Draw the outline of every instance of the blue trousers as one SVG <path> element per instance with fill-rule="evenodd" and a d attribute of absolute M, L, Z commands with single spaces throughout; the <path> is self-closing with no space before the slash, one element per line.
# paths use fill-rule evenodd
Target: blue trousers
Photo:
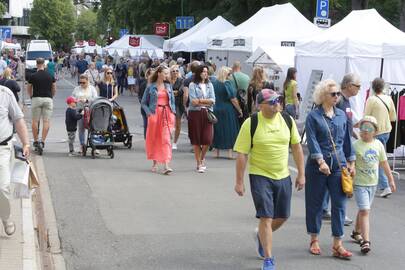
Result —
<path fill-rule="evenodd" d="M 382 167 L 380 165 L 379 170 L 379 175 L 378 188 L 380 189 L 384 189 L 389 187 L 388 180 L 387 176 L 386 176 Z M 385 133 L 383 134 L 377 135 L 376 138 L 377 139 L 383 144 L 385 149 L 386 149 L 386 145 L 388 140 L 389 140 L 390 133 Z"/>
<path fill-rule="evenodd" d="M 342 189 L 341 180 L 341 173 L 337 165 L 337 162 L 331 162 L 330 158 L 324 161 L 326 161 L 331 169 L 331 175 L 327 176 L 320 172 L 318 164 L 315 160 L 308 160 L 306 165 L 305 176 L 306 174 L 305 195 L 306 219 L 307 232 L 310 234 L 314 234 L 318 235 L 320 232 L 322 221 L 323 208 L 326 192 L 329 192 L 331 200 L 331 210 L 332 236 L 338 238 L 344 237 L 344 225 L 346 206 L 346 196 Z"/>

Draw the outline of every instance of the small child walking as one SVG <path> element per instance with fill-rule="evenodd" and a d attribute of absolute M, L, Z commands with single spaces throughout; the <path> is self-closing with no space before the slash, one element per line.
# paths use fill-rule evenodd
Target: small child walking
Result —
<path fill-rule="evenodd" d="M 74 145 L 75 137 L 77 129 L 77 121 L 82 118 L 83 111 L 81 114 L 76 108 L 76 105 L 77 101 L 73 96 L 69 96 L 66 100 L 68 107 L 66 111 L 65 120 L 66 128 L 68 136 L 69 150 L 69 156 L 73 156 L 74 154 Z"/>
<path fill-rule="evenodd" d="M 353 143 L 356 155 L 356 174 L 354 178 L 354 194 L 357 205 L 359 209 L 357 215 L 355 226 L 355 230 L 352 232 L 351 236 L 360 246 L 362 254 L 366 254 L 370 251 L 369 222 L 369 215 L 371 208 L 372 202 L 376 192 L 378 183 L 378 175 L 379 165 L 383 168 L 386 175 L 387 175 L 392 192 L 396 192 L 396 186 L 392 175 L 383 144 L 374 138 L 377 132 L 377 119 L 371 116 L 365 116 L 360 122 L 360 139 Z"/>

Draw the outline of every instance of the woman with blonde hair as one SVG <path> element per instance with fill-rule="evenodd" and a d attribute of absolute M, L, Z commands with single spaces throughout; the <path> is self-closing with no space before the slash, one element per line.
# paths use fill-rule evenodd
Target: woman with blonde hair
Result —
<path fill-rule="evenodd" d="M 354 167 L 355 153 L 352 146 L 346 113 L 336 107 L 338 101 L 341 93 L 336 82 L 329 79 L 320 82 L 316 87 L 313 95 L 316 106 L 307 116 L 305 124 L 309 153 L 305 171 L 305 176 L 306 180 L 305 189 L 306 225 L 310 239 L 309 252 L 314 255 L 320 255 L 321 251 L 319 243 L 319 236 L 322 222 L 323 202 L 325 196 L 328 190 L 331 198 L 331 225 L 333 240 L 332 252 L 335 257 L 342 259 L 350 259 L 352 254 L 343 247 L 342 239 L 344 235 L 344 223 L 346 211 L 346 204 L 347 198 L 342 188 L 340 164 L 348 169 L 353 176 L 355 172 Z"/>
<path fill-rule="evenodd" d="M 228 150 L 228 159 L 233 159 L 233 153 L 232 149 L 239 132 L 239 126 L 238 117 L 242 117 L 243 114 L 236 97 L 236 91 L 229 79 L 232 69 L 223 65 L 218 72 L 217 79 L 212 82 L 214 89 L 215 97 L 214 113 L 219 121 L 214 126 L 214 131 L 213 146 L 216 150 L 216 157 L 218 158 L 220 154 L 220 150 Z"/>
<path fill-rule="evenodd" d="M 22 91 L 21 90 L 20 86 L 19 86 L 14 77 L 12 74 L 12 71 L 8 66 L 4 71 L 0 80 L 0 85 L 2 85 L 10 89 L 13 93 L 18 103 L 19 99 L 18 92 Z"/>
<path fill-rule="evenodd" d="M 99 96 L 104 97 L 110 100 L 110 101 L 114 101 L 118 96 L 118 89 L 113 77 L 113 72 L 112 68 L 108 67 L 106 67 L 104 71 L 104 75 L 101 81 L 97 84 L 99 92 Z"/>
<path fill-rule="evenodd" d="M 172 149 L 177 149 L 177 142 L 180 134 L 181 128 L 181 121 L 182 117 L 185 113 L 185 108 L 183 102 L 183 80 L 180 73 L 179 66 L 177 64 L 170 66 L 170 82 L 173 89 L 174 97 L 175 97 L 176 113 L 175 131 L 174 138 L 172 146 Z"/>
<path fill-rule="evenodd" d="M 269 89 L 274 90 L 274 84 L 269 81 L 263 67 L 259 66 L 258 66 L 253 69 L 252 77 L 248 87 L 247 96 L 247 106 L 249 114 L 252 114 L 257 111 L 256 106 L 255 108 L 256 97 L 257 93 L 258 93 L 263 89 Z"/>

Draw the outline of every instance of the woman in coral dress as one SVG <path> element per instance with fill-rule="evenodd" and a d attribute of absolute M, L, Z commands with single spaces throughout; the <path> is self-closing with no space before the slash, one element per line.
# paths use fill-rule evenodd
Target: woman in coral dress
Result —
<path fill-rule="evenodd" d="M 171 136 L 174 124 L 175 106 L 175 100 L 171 86 L 167 81 L 170 73 L 168 68 L 164 66 L 159 66 L 150 78 L 150 84 L 145 91 L 141 103 L 142 107 L 146 114 L 148 121 L 145 146 L 146 149 L 147 159 L 153 161 L 152 170 L 153 172 L 157 172 L 159 163 L 164 164 L 163 174 L 168 175 L 173 171 L 169 166 L 172 156 Z"/>

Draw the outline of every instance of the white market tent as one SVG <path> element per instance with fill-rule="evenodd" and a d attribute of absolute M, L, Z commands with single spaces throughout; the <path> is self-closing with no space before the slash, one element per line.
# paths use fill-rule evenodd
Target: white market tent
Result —
<path fill-rule="evenodd" d="M 191 28 L 184 32 L 170 39 L 164 41 L 163 46 L 163 50 L 166 52 L 173 52 L 173 50 L 172 50 L 174 45 L 177 41 L 182 40 L 193 34 L 211 22 L 211 20 L 210 19 L 206 17 L 198 23 Z"/>
<path fill-rule="evenodd" d="M 354 117 L 355 121 L 361 118 L 365 103 L 366 90 L 370 87 L 370 83 L 374 78 L 379 77 L 383 70 L 383 76 L 389 82 L 393 78 L 392 74 L 395 74 L 396 83 L 405 83 L 405 75 L 402 71 L 405 66 L 405 61 L 404 52 L 400 50 L 394 44 L 401 44 L 405 46 L 405 33 L 396 28 L 387 21 L 374 9 L 364 10 L 353 11 L 341 21 L 322 33 L 312 38 L 298 41 L 296 45 L 296 66 L 298 70 L 298 82 L 302 94 L 307 86 L 311 71 L 316 69 L 324 71 L 323 78 L 330 78 L 340 82 L 344 74 L 351 72 L 359 74 L 362 82 L 362 88 L 359 94 L 350 100 L 354 113 Z M 402 59 L 397 58 L 402 54 Z"/>
<path fill-rule="evenodd" d="M 1 50 L 6 49 L 21 50 L 21 44 L 19 43 L 10 43 L 3 41 L 1 41 Z"/>
<path fill-rule="evenodd" d="M 81 53 L 92 54 L 96 51 L 100 56 L 102 53 L 102 47 L 96 44 L 95 46 L 90 46 L 87 41 L 83 41 L 80 45 L 77 41 L 72 49 L 75 53 L 79 54 Z"/>
<path fill-rule="evenodd" d="M 159 36 L 153 35 L 125 35 L 108 46 L 104 48 L 111 55 L 116 56 L 114 55 L 123 56 L 128 54 L 132 57 L 138 57 L 146 54 L 151 58 L 155 57 L 162 58 L 164 54 L 162 49 L 163 45 L 163 38 Z"/>
<path fill-rule="evenodd" d="M 259 65 L 266 66 L 276 71 L 282 72 L 286 73 L 289 67 L 293 67 L 295 59 L 295 51 L 294 47 L 281 47 L 259 46 L 247 60 L 246 63 L 253 65 Z"/>
<path fill-rule="evenodd" d="M 208 46 L 207 41 L 208 37 L 216 34 L 225 32 L 234 28 L 234 26 L 229 22 L 221 16 L 219 16 L 213 20 L 196 31 L 190 35 L 184 38 L 179 40 L 173 44 L 172 49 L 173 52 L 177 52 L 181 51 L 188 52 L 193 52 L 206 51 Z"/>
<path fill-rule="evenodd" d="M 273 47 L 290 46 L 294 46 L 295 41 L 302 38 L 319 34 L 322 30 L 306 19 L 290 2 L 285 4 L 261 8 L 257 13 L 247 20 L 230 31 L 218 35 L 210 36 L 208 43 L 207 59 L 215 62 L 217 66 L 230 65 L 238 59 L 243 64 L 259 46 L 269 46 Z"/>

